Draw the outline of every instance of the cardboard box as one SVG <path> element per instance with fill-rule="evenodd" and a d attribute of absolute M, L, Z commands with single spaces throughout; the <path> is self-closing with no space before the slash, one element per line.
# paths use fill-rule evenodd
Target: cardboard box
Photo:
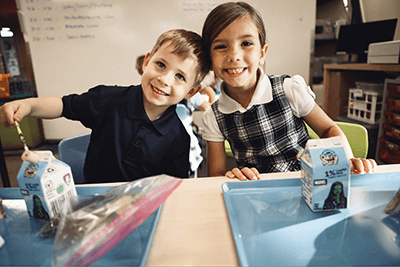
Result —
<path fill-rule="evenodd" d="M 375 43 L 371 43 L 369 46 L 368 51 L 368 56 L 367 63 L 372 64 L 400 64 L 400 40 L 396 40 L 392 41 Z"/>
<path fill-rule="evenodd" d="M 307 142 L 306 147 L 302 154 L 300 159 L 301 163 L 301 177 L 302 185 L 301 187 L 302 197 L 312 211 L 326 211 L 347 208 L 348 205 L 350 181 L 350 164 L 343 147 L 341 137 L 333 137 L 324 139 L 311 139 Z"/>
<path fill-rule="evenodd" d="M 17 175 L 17 179 L 21 192 L 24 197 L 26 203 L 29 216 L 39 219 L 48 221 L 56 216 L 61 209 L 65 201 L 72 196 L 76 196 L 77 194 L 74 181 L 72 175 L 71 168 L 65 163 L 55 158 L 51 151 L 34 151 L 39 156 L 39 160 L 35 165 L 27 161 L 23 161 L 22 165 Z"/>

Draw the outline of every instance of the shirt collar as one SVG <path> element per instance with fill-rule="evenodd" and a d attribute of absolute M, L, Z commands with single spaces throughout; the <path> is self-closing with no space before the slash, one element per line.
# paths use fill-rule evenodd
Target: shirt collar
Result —
<path fill-rule="evenodd" d="M 140 85 L 139 87 L 130 89 L 130 94 L 128 100 L 128 114 L 129 118 L 137 120 L 142 120 L 152 124 L 155 128 L 160 134 L 164 135 L 172 129 L 176 124 L 179 119 L 175 113 L 176 105 L 173 105 L 168 108 L 163 116 L 159 119 L 155 121 L 150 121 L 145 111 L 143 104 L 143 95 L 142 88 Z"/>
<path fill-rule="evenodd" d="M 250 109 L 252 106 L 257 105 L 264 104 L 269 102 L 273 100 L 271 85 L 270 81 L 267 75 L 264 74 L 263 70 L 259 66 L 258 71 L 258 76 L 259 78 L 253 96 L 247 109 L 242 106 L 237 102 L 225 93 L 225 82 L 222 83 L 221 88 L 221 93 L 219 99 L 218 110 L 223 113 L 227 114 L 232 113 L 236 111 L 243 113 Z"/>

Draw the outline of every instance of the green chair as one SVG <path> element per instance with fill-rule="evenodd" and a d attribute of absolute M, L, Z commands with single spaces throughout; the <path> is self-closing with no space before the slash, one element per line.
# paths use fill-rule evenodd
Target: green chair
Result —
<path fill-rule="evenodd" d="M 355 158 L 366 158 L 368 151 L 368 134 L 367 129 L 363 126 L 358 124 L 342 122 L 335 122 L 341 129 L 343 131 L 347 138 Z M 319 137 L 311 128 L 308 124 L 305 123 L 308 132 L 311 139 L 319 139 Z M 227 155 L 233 157 L 233 154 L 229 142 L 225 139 L 225 151 Z"/>
<path fill-rule="evenodd" d="M 368 151 L 368 133 L 366 128 L 362 125 L 353 123 L 341 122 L 336 121 L 335 123 L 339 126 L 345 135 L 349 143 L 355 158 L 366 158 Z M 319 137 L 311 128 L 306 122 L 305 124 L 308 132 L 311 139 L 319 139 Z"/>

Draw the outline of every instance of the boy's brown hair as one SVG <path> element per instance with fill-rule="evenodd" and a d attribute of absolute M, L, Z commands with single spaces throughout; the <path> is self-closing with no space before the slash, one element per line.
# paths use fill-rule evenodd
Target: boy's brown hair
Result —
<path fill-rule="evenodd" d="M 182 58 L 186 58 L 191 56 L 195 57 L 197 61 L 196 74 L 196 78 L 193 87 L 199 85 L 203 80 L 209 71 L 210 64 L 208 62 L 206 53 L 203 49 L 203 42 L 201 36 L 194 32 L 181 29 L 176 29 L 165 32 L 159 36 L 153 48 L 150 53 L 151 58 L 155 54 L 162 45 L 170 41 L 174 48 L 173 53 L 177 55 Z"/>

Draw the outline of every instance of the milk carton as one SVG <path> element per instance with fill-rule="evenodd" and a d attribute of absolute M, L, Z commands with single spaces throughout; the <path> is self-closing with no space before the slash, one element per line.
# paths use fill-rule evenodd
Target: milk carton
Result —
<path fill-rule="evenodd" d="M 340 137 L 334 137 L 323 139 L 312 139 L 308 140 L 306 147 L 302 154 L 300 159 L 301 163 L 301 180 L 302 184 L 301 189 L 303 199 L 308 205 L 312 211 L 324 211 L 347 208 L 349 196 L 350 178 L 350 164 L 346 154 Z"/>
<path fill-rule="evenodd" d="M 65 163 L 55 158 L 51 151 L 25 151 L 21 158 L 24 160 L 17 176 L 17 179 L 21 192 L 25 199 L 29 216 L 43 220 L 49 220 L 55 217 L 61 208 L 66 199 L 77 194 L 70 167 Z"/>

